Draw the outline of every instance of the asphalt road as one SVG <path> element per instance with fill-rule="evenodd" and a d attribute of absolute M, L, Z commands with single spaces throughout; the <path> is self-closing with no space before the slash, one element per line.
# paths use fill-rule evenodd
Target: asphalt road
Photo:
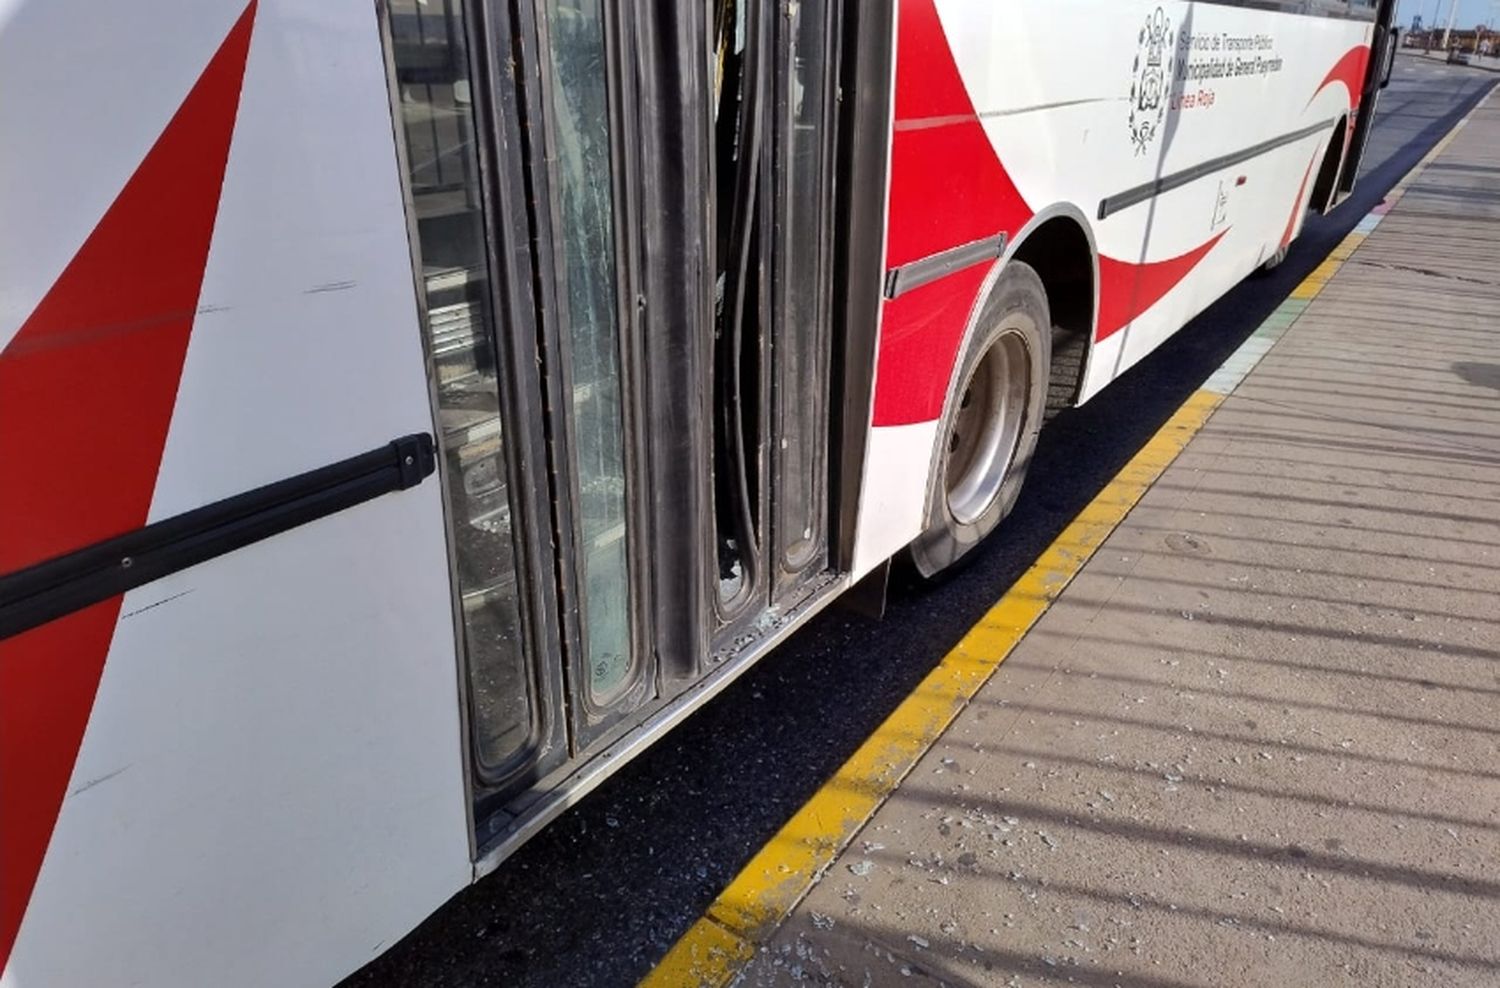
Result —
<path fill-rule="evenodd" d="M 1404 173 L 1497 81 L 1493 73 L 1402 57 L 1385 93 L 1356 194 L 1330 217 L 1311 217 L 1288 258 L 1272 276 L 1248 279 L 1086 407 L 1061 414 L 1044 433 L 1028 484 L 1011 519 L 963 571 L 937 587 L 905 585 L 896 590 L 883 622 L 835 611 L 826 613 L 511 858 L 498 873 L 462 893 L 390 951 L 345 982 L 345 988 L 394 985 L 529 988 L 633 985 L 661 956 L 750 857 L 888 714 L 1102 486 Z"/>

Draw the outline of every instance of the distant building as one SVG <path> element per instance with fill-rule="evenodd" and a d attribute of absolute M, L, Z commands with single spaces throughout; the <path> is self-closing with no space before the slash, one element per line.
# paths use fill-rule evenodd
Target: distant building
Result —
<path fill-rule="evenodd" d="M 1471 54 L 1488 54 L 1500 48 L 1500 33 L 1481 26 L 1466 30 L 1456 28 L 1449 32 L 1447 47 Z M 1423 48 L 1429 50 L 1442 48 L 1445 31 L 1435 28 L 1430 30 L 1416 29 L 1407 32 L 1401 42 L 1402 46 Z"/>

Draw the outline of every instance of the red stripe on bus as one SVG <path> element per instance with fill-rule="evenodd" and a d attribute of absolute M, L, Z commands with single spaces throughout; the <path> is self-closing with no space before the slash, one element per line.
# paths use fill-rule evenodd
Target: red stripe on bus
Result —
<path fill-rule="evenodd" d="M 1312 170 L 1318 159 L 1316 150 L 1308 165 L 1296 199 L 1278 247 L 1283 248 L 1288 247 L 1295 233 L 1297 221 L 1301 215 Z"/>
<path fill-rule="evenodd" d="M 904 0 L 899 7 L 895 107 L 887 227 L 886 270 L 1004 232 L 1010 237 L 1034 215 L 999 160 L 964 85 L 932 0 Z M 887 302 L 883 309 L 872 422 L 876 427 L 930 421 L 940 416 L 949 378 L 977 294 L 991 265 L 975 265 Z"/>
<path fill-rule="evenodd" d="M 1341 57 L 1330 70 L 1309 99 L 1309 104 L 1324 90 L 1335 83 L 1343 83 L 1349 95 L 1351 109 L 1358 107 L 1361 100 L 1370 48 L 1367 44 L 1353 47 Z"/>
<path fill-rule="evenodd" d="M 1136 263 L 1116 260 L 1103 255 L 1099 257 L 1098 315 L 1096 341 L 1102 341 L 1126 327 L 1182 281 L 1227 233 L 1226 229 L 1198 247 L 1178 256 L 1155 262 Z"/>
<path fill-rule="evenodd" d="M 958 348 L 980 289 L 992 267 L 992 262 L 973 265 L 886 302 L 875 385 L 873 424 L 880 426 L 927 422 L 940 417 Z"/>
<path fill-rule="evenodd" d="M 1011 235 L 1034 215 L 1001 164 L 965 88 L 932 0 L 907 0 L 901 4 L 898 27 L 895 110 L 888 217 L 887 270 L 943 252 L 956 245 L 984 239 L 1002 230 Z"/>
<path fill-rule="evenodd" d="M 59 811 L 101 674 L 122 598 L 116 597 L 0 642 L 0 791 L 5 811 L 0 816 L 0 902 L 0 973 L 5 968 Z"/>
<path fill-rule="evenodd" d="M 10 572 L 139 527 L 147 520 L 206 264 L 239 100 L 255 9 L 251 1 L 140 165 L 0 357 L 0 460 L 13 466 L 0 482 L 0 518 L 16 519 L 0 542 L 0 572 Z M 0 804 L 0 971 L 5 968 L 60 809 L 104 666 L 120 604 L 118 597 L 0 642 Z"/>

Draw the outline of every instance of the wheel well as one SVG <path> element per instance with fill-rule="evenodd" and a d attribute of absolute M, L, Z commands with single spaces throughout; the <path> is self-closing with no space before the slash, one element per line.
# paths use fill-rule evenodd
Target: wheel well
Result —
<path fill-rule="evenodd" d="M 1347 125 L 1347 118 L 1340 118 L 1334 129 L 1319 169 L 1318 175 L 1308 202 L 1308 207 L 1323 214 L 1331 206 L 1343 156 Z"/>
<path fill-rule="evenodd" d="M 1057 216 L 1044 222 L 1027 235 L 1011 259 L 1024 262 L 1036 271 L 1044 286 L 1053 325 L 1053 346 L 1046 418 L 1076 403 L 1093 326 L 1096 293 L 1094 255 L 1089 237 L 1077 220 L 1069 216 Z"/>

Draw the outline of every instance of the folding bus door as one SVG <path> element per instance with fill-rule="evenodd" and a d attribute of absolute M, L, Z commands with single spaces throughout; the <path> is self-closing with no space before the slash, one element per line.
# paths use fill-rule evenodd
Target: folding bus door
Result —
<path fill-rule="evenodd" d="M 1398 43 L 1398 33 L 1394 27 L 1396 0 L 1375 0 L 1375 24 L 1372 34 L 1371 49 L 1360 94 L 1360 101 L 1348 150 L 1337 187 L 1339 198 L 1351 192 L 1358 174 L 1376 112 L 1379 93 L 1389 82 Z"/>
<path fill-rule="evenodd" d="M 830 421 L 833 388 L 832 275 L 833 172 L 840 4 L 828 1 L 783 5 L 764 0 L 725 0 L 714 5 L 710 28 L 713 56 L 714 274 L 712 466 L 715 652 L 722 654 L 751 643 L 783 613 L 813 593 L 828 576 L 830 540 Z"/>

